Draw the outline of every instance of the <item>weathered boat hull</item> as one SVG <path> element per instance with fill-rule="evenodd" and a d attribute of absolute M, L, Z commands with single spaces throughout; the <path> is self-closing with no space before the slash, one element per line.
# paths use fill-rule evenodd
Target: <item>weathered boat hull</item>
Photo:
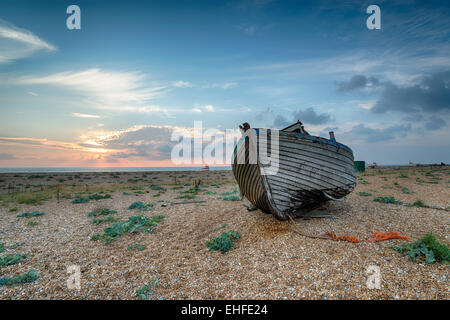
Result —
<path fill-rule="evenodd" d="M 236 145 L 232 162 L 233 173 L 239 185 L 242 194 L 253 204 L 266 213 L 272 213 L 277 219 L 287 220 L 289 215 L 294 217 L 319 206 L 329 200 L 339 200 L 352 191 L 356 185 L 356 177 L 353 160 L 353 153 L 351 149 L 333 140 L 292 132 L 288 132 L 277 130 L 253 129 L 253 134 L 248 130 Z M 255 162 L 249 154 L 254 144 L 257 156 Z M 273 149 L 278 150 L 277 154 L 274 154 Z"/>

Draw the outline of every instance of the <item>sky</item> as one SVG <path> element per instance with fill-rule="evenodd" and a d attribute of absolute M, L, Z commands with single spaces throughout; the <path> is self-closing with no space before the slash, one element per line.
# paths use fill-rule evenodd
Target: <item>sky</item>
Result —
<path fill-rule="evenodd" d="M 0 4 L 0 167 L 106 167 L 173 166 L 171 152 L 177 143 L 172 137 L 177 131 L 191 132 L 195 121 L 201 121 L 203 129 L 215 130 L 219 135 L 227 130 L 237 130 L 240 123 L 248 122 L 253 127 L 282 128 L 300 119 L 310 134 L 328 137 L 328 131 L 334 131 L 337 140 L 353 149 L 355 159 L 382 164 L 431 163 L 450 162 L 450 10 L 445 1 L 277 1 L 273 0 L 193 1 L 43 1 L 3 0 Z M 77 4 L 81 12 L 81 29 L 68 30 L 66 7 Z M 382 29 L 367 29 L 366 22 L 370 15 L 365 11 L 369 5 L 379 5 Z"/>

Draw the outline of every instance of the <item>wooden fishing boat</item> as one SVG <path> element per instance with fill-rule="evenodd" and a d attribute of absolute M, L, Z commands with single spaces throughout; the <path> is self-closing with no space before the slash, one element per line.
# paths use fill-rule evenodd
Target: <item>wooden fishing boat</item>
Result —
<path fill-rule="evenodd" d="M 245 197 L 255 206 L 267 213 L 272 213 L 278 220 L 287 220 L 289 215 L 294 218 L 302 215 L 311 210 L 319 207 L 329 200 L 342 200 L 344 196 L 352 192 L 356 185 L 356 178 L 353 153 L 351 149 L 335 140 L 334 133 L 330 132 L 330 139 L 310 135 L 299 120 L 298 122 L 281 130 L 269 129 L 251 129 L 247 123 L 240 127 L 243 134 L 235 147 L 232 162 L 232 170 L 235 178 L 240 188 L 241 195 Z"/>

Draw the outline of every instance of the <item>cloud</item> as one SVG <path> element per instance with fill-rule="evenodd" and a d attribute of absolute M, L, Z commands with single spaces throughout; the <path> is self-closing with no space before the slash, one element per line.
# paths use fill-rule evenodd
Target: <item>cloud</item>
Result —
<path fill-rule="evenodd" d="M 12 160 L 17 158 L 14 155 L 6 153 L 0 153 L 0 160 Z"/>
<path fill-rule="evenodd" d="M 196 113 L 202 113 L 202 110 L 198 108 L 193 108 L 192 111 Z"/>
<path fill-rule="evenodd" d="M 28 94 L 33 96 L 37 96 L 39 95 L 33 92 L 29 91 Z"/>
<path fill-rule="evenodd" d="M 167 154 L 167 155 L 171 153 L 173 147 L 174 146 L 168 143 L 167 144 L 163 144 L 158 147 L 157 148 L 158 151 L 163 153 Z"/>
<path fill-rule="evenodd" d="M 145 81 L 147 77 L 145 74 L 138 72 L 132 72 L 110 71 L 96 68 L 79 71 L 68 71 L 42 76 L 26 76 L 13 79 L 7 79 L 9 83 L 20 85 L 51 85 L 70 88 L 75 93 L 81 94 L 84 99 L 83 104 L 88 107 L 99 109 L 115 111 L 125 111 L 145 113 L 162 113 L 168 116 L 168 110 L 161 107 L 149 104 L 153 99 L 166 93 L 168 89 L 166 86 L 155 85 L 149 87 Z"/>
<path fill-rule="evenodd" d="M 235 82 L 217 83 L 211 83 L 199 86 L 192 83 L 188 81 L 183 81 L 179 80 L 181 81 L 176 81 L 171 84 L 173 87 L 182 88 L 188 88 L 199 87 L 205 89 L 216 88 L 227 89 L 235 87 L 239 83 Z"/>
<path fill-rule="evenodd" d="M 85 145 L 78 143 L 74 142 L 70 142 L 51 140 L 46 139 L 42 138 L 18 137 L 0 137 L 0 145 L 13 146 L 22 146 L 35 147 L 41 149 L 47 149 L 72 151 L 91 152 L 108 152 L 108 150 L 102 148 L 98 145 Z"/>
<path fill-rule="evenodd" d="M 273 126 L 276 128 L 282 128 L 286 127 L 291 124 L 293 124 L 286 120 L 286 118 L 280 115 L 277 115 L 274 120 Z"/>
<path fill-rule="evenodd" d="M 53 74 L 47 76 L 35 77 L 30 76 L 18 78 L 15 82 L 17 84 L 27 84 L 40 85 L 47 84 L 68 87 L 87 93 L 98 99 L 101 103 L 121 103 L 128 102 L 141 103 L 150 100 L 159 94 L 166 87 L 160 87 L 146 88 L 143 82 L 145 75 L 138 72 L 127 72 L 107 71 L 95 68 L 82 71 L 70 71 Z"/>
<path fill-rule="evenodd" d="M 236 27 L 238 30 L 244 33 L 249 36 L 253 36 L 256 32 L 257 31 L 257 27 L 253 25 L 240 25 Z"/>
<path fill-rule="evenodd" d="M 225 83 L 210 83 L 202 86 L 201 88 L 206 89 L 214 88 L 229 89 L 234 87 L 238 85 L 238 83 L 236 82 L 227 82 Z"/>
<path fill-rule="evenodd" d="M 446 127 L 447 123 L 443 119 L 436 116 L 431 116 L 428 120 L 424 125 L 424 128 L 430 131 L 435 131 L 440 129 L 444 127 Z"/>
<path fill-rule="evenodd" d="M 112 111 L 129 112 L 133 112 L 149 114 L 162 114 L 166 116 L 170 116 L 170 112 L 175 111 L 180 112 L 184 110 L 174 109 L 170 109 L 166 108 L 156 105 L 96 105 L 95 108 L 98 109 Z"/>
<path fill-rule="evenodd" d="M 204 108 L 205 109 L 208 111 L 213 112 L 215 111 L 213 106 L 211 105 L 205 105 Z"/>
<path fill-rule="evenodd" d="M 354 54 L 350 55 L 337 56 L 332 58 L 318 58 L 306 59 L 295 61 L 287 61 L 262 64 L 262 65 L 249 66 L 247 69 L 255 73 L 255 71 L 268 73 L 270 75 L 275 73 L 279 76 L 287 76 L 291 77 L 302 76 L 306 74 L 319 74 L 360 73 L 368 71 L 383 65 L 384 61 L 377 59 L 365 57 L 363 54 Z"/>
<path fill-rule="evenodd" d="M 370 110 L 376 103 L 376 100 L 370 100 L 370 101 L 363 103 L 359 103 L 358 106 L 359 107 L 366 110 Z"/>
<path fill-rule="evenodd" d="M 193 87 L 192 83 L 191 83 L 187 81 L 176 81 L 171 84 L 175 87 L 182 88 L 189 88 Z"/>
<path fill-rule="evenodd" d="M 109 133 L 95 132 L 89 133 L 83 138 L 87 146 L 93 146 L 110 151 L 105 155 L 105 159 L 109 162 L 117 163 L 128 159 L 127 161 L 151 161 L 170 160 L 172 149 L 180 141 L 172 141 L 173 133 L 180 132 L 183 137 L 192 137 L 194 132 L 194 128 L 148 125 L 138 125 L 124 130 L 108 132 Z M 218 141 L 225 143 L 224 139 L 225 132 L 216 129 L 214 135 L 218 135 Z M 238 129 L 232 137 L 236 139 L 240 137 L 240 133 Z M 202 148 L 211 142 L 205 137 Z M 208 128 L 203 128 L 205 135 Z M 191 145 L 195 140 L 191 139 Z M 226 151 L 225 144 L 223 146 Z M 193 153 L 193 146 L 191 146 Z"/>
<path fill-rule="evenodd" d="M 398 84 L 410 84 L 419 77 L 437 70 L 445 70 L 450 64 L 450 58 L 448 54 L 450 47 L 447 40 L 437 43 L 430 43 L 426 46 L 412 45 L 417 42 L 397 48 L 398 44 L 378 46 L 371 43 L 367 43 L 370 49 L 366 50 L 362 47 L 349 53 L 332 56 L 325 56 L 292 60 L 274 60 L 263 63 L 250 65 L 245 70 L 252 73 L 248 75 L 254 79 L 272 79 L 275 75 L 277 79 L 307 79 L 311 76 L 329 75 L 330 74 L 349 77 L 356 74 L 371 74 L 381 79 L 387 78 Z M 419 42 L 424 43 L 425 39 Z"/>
<path fill-rule="evenodd" d="M 355 90 L 374 87 L 379 87 L 380 83 L 378 79 L 374 77 L 367 77 L 363 75 L 355 75 L 348 81 L 343 81 L 334 83 L 337 87 L 338 92 L 344 93 L 345 92 L 350 92 Z"/>
<path fill-rule="evenodd" d="M 100 116 L 96 115 L 87 114 L 79 113 L 71 113 L 71 116 L 75 117 L 84 118 L 100 118 Z"/>
<path fill-rule="evenodd" d="M 332 119 L 331 115 L 326 113 L 322 113 L 320 114 L 316 113 L 312 107 L 311 107 L 304 110 L 299 110 L 295 112 L 294 111 L 293 117 L 295 121 L 299 120 L 304 123 L 307 124 L 312 124 L 314 125 L 323 124 L 331 121 Z"/>
<path fill-rule="evenodd" d="M 388 111 L 395 111 L 407 113 L 430 112 L 450 111 L 450 71 L 443 71 L 434 73 L 428 76 L 423 77 L 418 84 L 406 86 L 398 86 L 390 82 L 385 83 L 381 96 L 377 102 L 371 110 L 375 113 L 384 113 Z"/>
<path fill-rule="evenodd" d="M 228 82 L 230 83 L 226 83 L 220 86 L 223 89 L 227 89 L 232 88 L 238 85 L 237 84 L 236 82 Z"/>
<path fill-rule="evenodd" d="M 106 156 L 107 162 L 116 162 L 122 159 L 162 160 L 170 159 L 171 149 L 177 142 L 171 140 L 173 132 L 183 128 L 168 126 L 142 125 L 133 127 L 123 130 L 110 132 L 106 134 L 87 138 L 103 148 L 117 151 L 111 153 Z"/>
<path fill-rule="evenodd" d="M 58 50 L 55 46 L 41 39 L 28 30 L 21 29 L 7 22 L 0 19 L 0 46 L 2 50 L 0 54 L 0 63 L 10 62 L 16 60 L 28 57 L 39 51 L 45 51 L 50 52 Z"/>
<path fill-rule="evenodd" d="M 191 151 L 192 149 L 194 128 L 170 126 L 144 125 L 137 125 L 123 130 L 109 131 L 99 128 L 87 131 L 73 142 L 48 140 L 49 139 L 22 137 L 0 137 L 0 150 L 14 150 L 13 154 L 23 162 L 32 155 L 37 161 L 26 163 L 31 166 L 44 163 L 49 166 L 68 165 L 74 166 L 78 163 L 106 165 L 113 163 L 130 166 L 160 165 L 170 165 L 171 154 L 173 147 L 181 142 L 178 138 L 187 137 L 191 139 Z M 242 135 L 237 129 L 225 140 L 225 131 L 211 128 L 204 128 L 204 134 L 214 135 L 214 139 L 204 138 L 201 148 L 205 151 L 207 146 L 214 142 L 222 143 L 224 153 L 228 142 L 230 146 L 228 152 L 233 150 L 235 141 Z M 0 159 L 10 160 L 12 157 L 0 153 Z M 206 156 L 205 161 L 209 161 L 211 157 Z"/>
<path fill-rule="evenodd" d="M 376 93 L 379 97 L 366 103 L 358 103 L 359 107 L 370 111 L 377 114 L 382 114 L 392 111 L 407 114 L 406 121 L 418 122 L 424 119 L 423 114 L 440 114 L 442 118 L 450 116 L 450 71 L 440 71 L 416 78 L 415 83 L 403 84 L 404 85 L 395 84 L 391 81 L 380 81 L 374 77 L 367 77 L 363 75 L 359 75 L 353 76 L 349 81 L 335 82 L 339 92 L 354 92 L 372 87 L 378 87 Z M 428 130 L 436 130 L 446 125 L 446 122 L 441 118 L 433 115 L 423 127 Z"/>
<path fill-rule="evenodd" d="M 321 125 L 329 122 L 332 120 L 332 116 L 327 113 L 318 113 L 311 107 L 304 109 L 300 109 L 292 113 L 291 117 L 286 117 L 283 115 L 274 115 L 272 110 L 269 108 L 263 113 L 257 116 L 257 120 L 261 120 L 264 114 L 270 113 L 275 117 L 272 125 L 276 128 L 283 128 L 288 126 L 300 120 L 303 124 L 314 125 Z"/>
<path fill-rule="evenodd" d="M 405 125 L 394 125 L 381 129 L 376 129 L 368 127 L 364 124 L 358 124 L 360 125 L 353 126 L 351 130 L 345 133 L 355 140 L 361 139 L 367 142 L 378 142 L 392 140 L 398 136 L 405 137 L 411 130 L 411 124 Z"/>
<path fill-rule="evenodd" d="M 147 161 L 158 160 L 165 160 L 170 159 L 171 146 L 177 143 L 171 141 L 172 132 L 184 128 L 168 126 L 140 125 L 117 131 L 106 131 L 102 129 L 97 129 L 97 131 L 88 131 L 74 142 L 49 140 L 40 138 L 18 137 L 0 137 L 0 148 L 12 148 L 21 154 L 34 155 L 42 161 L 57 161 L 53 164 L 59 163 L 56 155 L 63 158 L 59 159 L 65 162 L 73 160 L 76 157 L 80 157 L 79 161 L 84 162 L 88 161 L 93 162 L 120 162 L 120 159 L 127 159 Z M 8 153 L 0 153 L 0 160 L 10 160 L 15 156 Z M 43 155 L 51 157 L 46 160 L 42 158 Z M 188 133 L 190 129 L 186 129 Z"/>

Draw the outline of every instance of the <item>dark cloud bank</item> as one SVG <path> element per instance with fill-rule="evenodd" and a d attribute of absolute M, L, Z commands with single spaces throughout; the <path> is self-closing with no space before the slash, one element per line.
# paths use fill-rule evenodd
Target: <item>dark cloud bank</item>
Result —
<path fill-rule="evenodd" d="M 300 120 L 302 123 L 307 124 L 316 125 L 328 123 L 332 120 L 332 115 L 325 113 L 320 114 L 315 112 L 312 107 L 302 110 L 301 109 L 293 112 L 291 118 L 289 119 L 281 115 L 278 115 L 275 117 L 273 127 L 280 128 L 288 126 Z"/>
<path fill-rule="evenodd" d="M 384 83 L 384 89 L 380 98 L 372 109 L 373 113 L 383 113 L 389 111 L 395 111 L 409 113 L 421 113 L 419 112 L 429 113 L 446 112 L 450 111 L 450 71 L 446 71 L 433 74 L 422 79 L 419 84 L 401 87 L 389 82 Z"/>
<path fill-rule="evenodd" d="M 447 122 L 450 116 L 450 71 L 440 71 L 424 77 L 416 84 L 401 86 L 395 84 L 389 81 L 384 82 L 374 77 L 368 77 L 364 75 L 356 75 L 347 81 L 335 82 L 338 93 L 353 93 L 366 89 L 375 89 L 379 96 L 375 105 L 371 108 L 371 112 L 375 114 L 381 114 L 393 112 L 406 114 L 405 118 L 406 124 L 393 126 L 383 129 L 371 129 L 362 124 L 353 127 L 348 133 L 351 135 L 363 136 L 367 142 L 375 142 L 391 140 L 398 136 L 406 136 L 411 130 L 411 123 L 421 123 L 423 131 L 435 131 L 443 128 L 447 126 Z"/>
<path fill-rule="evenodd" d="M 406 113 L 427 113 L 450 112 L 450 71 L 443 71 L 434 73 L 421 79 L 419 83 L 407 86 L 399 86 L 389 81 L 383 82 L 374 77 L 367 77 L 363 75 L 355 75 L 349 81 L 336 82 L 337 91 L 343 93 L 352 92 L 363 89 L 381 87 L 381 95 L 371 111 L 375 113 L 384 113 L 390 111 L 394 111 Z"/>
<path fill-rule="evenodd" d="M 359 89 L 370 88 L 378 87 L 380 85 L 380 81 L 377 78 L 373 77 L 367 77 L 363 75 L 355 75 L 348 81 L 336 82 L 335 84 L 337 88 L 337 91 L 342 93 L 354 91 Z"/>

